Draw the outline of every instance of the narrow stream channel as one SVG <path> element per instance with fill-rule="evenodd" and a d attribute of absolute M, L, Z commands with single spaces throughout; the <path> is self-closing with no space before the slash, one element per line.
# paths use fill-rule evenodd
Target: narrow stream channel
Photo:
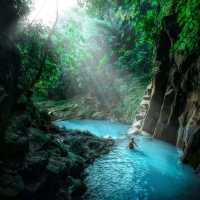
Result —
<path fill-rule="evenodd" d="M 70 129 L 87 130 L 96 135 L 102 137 L 112 136 L 116 141 L 116 145 L 110 153 L 101 157 L 95 161 L 93 165 L 89 166 L 86 170 L 87 177 L 85 181 L 87 185 L 88 190 L 84 198 L 87 200 L 200 200 L 200 178 L 196 175 L 191 167 L 184 165 L 180 162 L 181 151 L 174 146 L 164 142 L 154 139 L 147 135 L 145 136 L 141 135 L 136 137 L 136 139 L 138 146 L 134 151 L 127 148 L 128 140 L 125 134 L 129 126 L 123 124 L 106 121 L 84 120 L 72 120 L 68 121 L 60 121 L 55 123 L 59 126 Z"/>

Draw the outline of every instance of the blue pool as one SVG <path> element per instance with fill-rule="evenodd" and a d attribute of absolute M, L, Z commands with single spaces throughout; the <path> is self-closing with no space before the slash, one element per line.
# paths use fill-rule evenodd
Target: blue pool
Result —
<path fill-rule="evenodd" d="M 180 162 L 181 151 L 174 146 L 164 142 L 154 139 L 147 135 L 135 136 L 138 146 L 134 151 L 127 148 L 128 140 L 126 133 L 129 127 L 128 125 L 106 121 L 84 120 L 70 120 L 68 121 L 56 121 L 56 125 L 70 129 L 87 130 L 96 135 L 102 137 L 112 136 L 116 141 L 116 145 L 110 153 L 101 157 L 94 162 L 94 164 L 89 166 L 86 170 L 87 175 L 85 180 L 88 190 L 84 198 L 87 200 L 200 200 L 200 178 L 196 175 L 191 167 L 184 165 Z"/>

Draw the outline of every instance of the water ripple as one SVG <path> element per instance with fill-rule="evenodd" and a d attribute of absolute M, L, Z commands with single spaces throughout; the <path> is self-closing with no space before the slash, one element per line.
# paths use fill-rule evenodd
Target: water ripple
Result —
<path fill-rule="evenodd" d="M 74 121 L 67 121 L 57 124 L 69 128 L 84 130 L 88 130 L 97 135 L 102 137 L 109 134 L 111 137 L 118 138 L 116 147 L 108 154 L 103 156 L 95 161 L 95 163 L 86 169 L 87 176 L 85 180 L 88 190 L 85 196 L 85 200 L 200 200 L 200 179 L 195 174 L 192 168 L 181 163 L 179 158 L 181 152 L 176 147 L 161 141 L 144 136 L 138 136 L 136 138 L 138 146 L 134 151 L 127 148 L 128 140 L 122 135 L 127 131 L 128 127 L 127 125 L 105 121 L 81 120 Z"/>

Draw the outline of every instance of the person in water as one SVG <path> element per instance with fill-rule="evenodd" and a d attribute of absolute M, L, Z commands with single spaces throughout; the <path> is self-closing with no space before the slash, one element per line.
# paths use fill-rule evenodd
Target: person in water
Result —
<path fill-rule="evenodd" d="M 137 145 L 134 138 L 131 138 L 128 145 L 129 149 L 134 149 L 136 147 L 134 146 L 138 146 Z"/>

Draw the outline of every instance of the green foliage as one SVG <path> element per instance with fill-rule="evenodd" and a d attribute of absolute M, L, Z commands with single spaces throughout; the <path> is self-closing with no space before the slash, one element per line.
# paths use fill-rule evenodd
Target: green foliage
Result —
<path fill-rule="evenodd" d="M 149 4 L 142 5 L 138 4 L 131 4 L 133 1 L 126 1 L 126 6 L 123 2 L 117 1 L 94 1 L 88 2 L 87 7 L 90 16 L 85 15 L 83 11 L 77 11 L 71 15 L 63 16 L 59 21 L 56 31 L 52 36 L 44 71 L 36 86 L 36 90 L 37 94 L 49 94 L 57 99 L 74 97 L 76 95 L 82 95 L 86 100 L 92 96 L 96 101 L 94 106 L 101 109 L 107 115 L 126 121 L 131 120 L 135 113 L 138 103 L 144 92 L 145 87 L 151 78 L 152 54 L 152 41 L 148 35 L 143 30 L 145 20 L 149 21 L 149 28 L 152 23 L 153 11 Z M 22 38 L 27 38 L 27 42 L 21 42 L 19 47 L 23 57 L 26 57 L 23 61 L 25 77 L 24 84 L 29 86 L 35 78 L 41 58 L 41 52 L 48 30 L 44 27 L 39 26 L 25 32 Z M 88 113 L 92 114 L 91 109 L 86 109 Z M 144 13 L 140 17 L 140 12 Z M 100 113 L 98 109 L 96 113 Z M 134 80 L 138 77 L 137 81 Z M 81 108 L 84 112 L 85 109 Z M 60 70 L 59 74 L 58 66 Z"/>
<path fill-rule="evenodd" d="M 111 47 L 114 55 L 118 58 L 115 63 L 116 67 L 126 70 L 129 70 L 138 73 L 149 73 L 152 68 L 153 45 L 154 45 L 153 41 L 152 36 L 155 31 L 154 24 L 156 9 L 156 1 L 142 1 L 137 0 L 117 1 L 109 1 L 112 6 L 108 7 L 107 1 L 103 1 L 100 5 L 94 0 L 93 1 L 89 1 L 88 10 L 96 11 L 96 15 L 98 15 L 99 6 L 101 5 L 104 12 L 103 22 L 102 23 L 107 30 L 109 30 L 109 34 L 107 40 Z"/>
<path fill-rule="evenodd" d="M 137 111 L 139 105 L 144 94 L 144 93 L 149 81 L 149 77 L 144 76 L 146 75 L 138 76 L 132 76 L 128 78 L 124 84 L 124 80 L 119 80 L 119 88 L 121 92 L 121 96 L 124 96 L 116 106 L 112 108 L 112 111 L 114 118 L 120 121 L 125 122 L 131 123 L 134 118 Z"/>
<path fill-rule="evenodd" d="M 199 45 L 200 25 L 199 26 L 200 19 L 200 1 L 198 0 L 191 0 L 189 1 L 185 0 L 181 0 L 183 1 L 179 1 L 177 5 L 178 21 L 179 24 L 182 29 L 182 30 L 179 36 L 179 40 L 177 42 L 175 46 L 175 48 L 183 50 L 194 51 L 198 50 L 199 49 Z"/>
<path fill-rule="evenodd" d="M 70 98 L 76 95 L 88 97 L 95 97 L 97 106 L 99 104 L 102 110 L 106 110 L 118 117 L 123 114 L 124 119 L 133 118 L 137 106 L 146 86 L 154 73 L 153 64 L 155 41 L 162 27 L 162 21 L 164 17 L 173 14 L 177 14 L 181 32 L 174 48 L 183 50 L 194 51 L 199 48 L 200 16 L 199 8 L 200 4 L 199 0 L 183 0 L 179 1 L 167 0 L 127 0 L 123 1 L 119 0 L 85 0 L 79 2 L 85 10 L 86 9 L 88 16 L 85 12 L 78 9 L 74 12 L 62 16 L 48 46 L 48 53 L 42 75 L 39 78 L 35 87 L 36 93 L 44 96 L 48 94 L 59 97 L 66 98 Z M 49 31 L 47 27 L 35 25 L 26 29 L 21 35 L 19 42 L 19 48 L 22 56 L 23 72 L 24 75 L 20 83 L 24 87 L 29 88 L 35 80 L 40 67 L 42 56 L 41 52 Z"/>
<path fill-rule="evenodd" d="M 183 0 L 179 1 L 175 0 L 161 0 L 160 2 L 159 0 L 160 10 L 159 8 L 158 18 L 154 20 L 157 22 L 158 28 L 160 25 L 163 17 L 164 17 L 171 14 L 175 14 L 177 15 L 178 23 L 181 29 L 179 36 L 179 37 L 173 48 L 175 50 L 181 50 L 189 52 L 197 51 L 199 48 L 199 42 L 200 28 L 199 24 L 200 20 L 200 1 L 198 0 Z"/>
<path fill-rule="evenodd" d="M 152 43 L 146 41 L 144 31 L 138 28 L 131 18 L 122 18 L 122 10 L 114 13 L 115 7 L 114 10 L 109 9 L 109 14 L 104 14 L 98 17 L 93 17 L 99 15 L 98 12 L 92 17 L 87 16 L 81 12 L 75 13 L 70 17 L 63 16 L 58 25 L 57 30 L 52 39 L 55 44 L 55 48 L 58 53 L 62 72 L 58 82 L 51 94 L 58 99 L 57 94 L 60 93 L 60 98 L 71 98 L 78 94 L 78 98 L 85 98 L 84 102 L 88 103 L 88 98 L 92 97 L 96 101 L 93 108 L 89 107 L 84 104 L 82 108 L 80 103 L 79 108 L 71 109 L 74 116 L 76 112 L 80 115 L 95 117 L 92 115 L 104 117 L 108 115 L 121 120 L 127 121 L 132 119 L 135 113 L 138 103 L 142 96 L 145 88 L 148 82 L 151 78 L 151 73 Z M 136 78 L 132 79 L 132 76 L 137 77 L 139 76 L 138 81 L 135 81 Z M 72 112 L 62 111 L 66 114 Z M 103 111 L 105 115 L 99 114 Z"/>
<path fill-rule="evenodd" d="M 49 29 L 39 24 L 34 24 L 36 25 L 27 26 L 24 31 L 19 33 L 17 44 L 22 58 L 22 72 L 21 70 L 22 75 L 18 86 L 26 90 L 33 89 L 32 87 L 35 87 L 37 93 L 45 95 L 48 89 L 52 87 L 53 84 L 57 81 L 59 72 L 59 68 L 57 67 L 58 63 L 57 53 L 54 48 L 54 45 L 51 41 L 48 45 L 48 48 L 46 60 L 44 66 L 41 66 L 42 59 L 42 53 Z M 43 72 L 37 81 L 38 75 L 41 67 Z"/>
<path fill-rule="evenodd" d="M 108 11 L 111 7 L 113 10 L 113 6 L 117 5 L 115 0 L 103 0 L 105 1 L 99 0 L 79 0 L 79 3 L 82 7 L 86 7 L 87 9 L 88 14 L 90 14 L 90 15 L 98 17 L 103 18 L 105 17 L 105 13 L 108 12 L 110 11 Z"/>

